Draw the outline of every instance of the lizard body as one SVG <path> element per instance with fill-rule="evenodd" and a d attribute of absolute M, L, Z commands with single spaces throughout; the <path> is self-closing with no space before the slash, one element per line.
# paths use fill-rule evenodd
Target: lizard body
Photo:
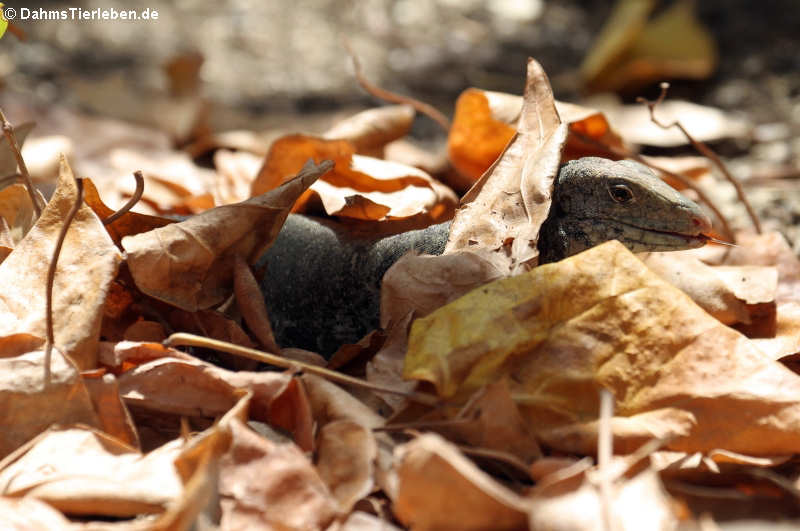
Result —
<path fill-rule="evenodd" d="M 352 232 L 335 222 L 291 214 L 276 240 L 260 261 L 267 268 L 261 284 L 278 344 L 308 349 L 329 356 L 342 344 L 355 342 L 378 325 L 381 277 L 400 256 L 413 249 L 421 253 L 442 254 L 448 237 L 450 222 L 382 238 Z M 667 185 L 643 165 L 629 161 L 616 162 L 598 158 L 583 158 L 563 165 L 556 180 L 551 210 L 541 230 L 539 239 L 540 263 L 556 261 L 608 240 L 617 239 L 635 252 L 677 250 L 702 246 L 711 227 L 710 221 L 698 206 Z"/>

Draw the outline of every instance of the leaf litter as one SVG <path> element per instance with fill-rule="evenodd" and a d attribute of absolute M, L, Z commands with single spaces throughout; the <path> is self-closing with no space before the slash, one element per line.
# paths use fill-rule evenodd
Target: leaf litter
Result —
<path fill-rule="evenodd" d="M 792 364 L 800 349 L 799 260 L 777 233 L 735 234 L 738 247 L 635 256 L 613 241 L 557 263 L 537 267 L 537 235 L 550 207 L 553 180 L 560 164 L 574 157 L 622 153 L 641 140 L 598 110 L 555 101 L 542 66 L 531 59 L 523 97 L 470 89 L 460 96 L 448 139 L 449 177 L 383 159 L 407 136 L 415 112 L 408 104 L 368 110 L 316 134 L 205 131 L 188 58 L 172 66 L 180 128 L 169 133 L 188 148 L 184 153 L 134 127 L 69 115 L 94 127 L 80 137 L 115 131 L 90 150 L 64 139 L 26 149 L 39 186 L 59 165 L 53 195 L 38 220 L 25 185 L 16 184 L 0 189 L 0 242 L 5 258 L 0 265 L 0 362 L 3 366 L 0 388 L 0 502 L 9 520 L 56 529 L 110 517 L 123 529 L 185 529 L 201 519 L 219 527 L 281 529 L 543 529 L 562 524 L 574 529 L 672 527 L 687 516 L 676 509 L 683 499 L 675 479 L 690 474 L 697 485 L 734 483 L 737 471 L 757 469 L 776 476 L 800 446 L 800 382 Z M 269 301 L 262 301 L 250 268 L 275 238 L 290 211 L 323 214 L 356 223 L 416 228 L 455 217 L 443 256 L 405 255 L 383 277 L 380 330 L 342 351 L 336 362 L 351 374 L 333 375 L 316 354 L 280 347 L 269 329 Z M 71 165 L 92 170 L 84 201 L 64 240 L 53 287 L 54 346 L 48 377 L 44 371 L 46 273 L 58 233 L 75 198 Z M 176 349 L 187 331 L 218 341 L 190 343 L 220 350 L 223 342 L 284 356 L 283 371 L 254 371 L 256 362 Z M 144 169 L 145 193 L 136 210 L 103 225 L 132 189 L 117 178 L 134 165 Z M 636 61 L 658 51 L 635 41 L 627 50 L 605 44 L 631 64 L 613 63 L 636 83 Z M 654 162 L 669 171 L 699 178 L 710 174 L 706 163 L 669 158 Z M 200 168 L 189 154 L 213 153 L 214 169 Z M 666 27 L 687 14 L 678 8 L 656 23 Z M 601 388 L 612 397 L 615 413 L 602 412 Z M 11 175 L 18 169 L 12 153 L 0 150 Z M 600 69 L 592 83 L 607 83 L 609 73 Z M 52 157 L 55 149 L 65 149 L 70 157 Z M 694 109 L 676 108 L 681 120 Z M 195 214 L 181 222 L 167 216 Z"/>

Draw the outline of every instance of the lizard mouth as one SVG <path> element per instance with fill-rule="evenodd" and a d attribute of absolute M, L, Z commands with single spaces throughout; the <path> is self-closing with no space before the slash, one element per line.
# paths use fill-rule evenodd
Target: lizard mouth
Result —
<path fill-rule="evenodd" d="M 621 240 L 632 229 L 640 233 L 638 237 L 630 239 L 638 243 L 650 246 L 651 250 L 679 248 L 695 248 L 703 246 L 713 238 L 702 233 L 694 234 L 660 230 L 655 228 L 643 227 L 615 220 L 606 220 L 611 225 L 617 225 L 622 227 Z"/>

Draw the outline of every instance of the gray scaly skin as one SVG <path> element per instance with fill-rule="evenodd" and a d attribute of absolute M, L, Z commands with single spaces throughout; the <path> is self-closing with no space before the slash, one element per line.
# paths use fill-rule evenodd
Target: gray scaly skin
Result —
<path fill-rule="evenodd" d="M 379 239 L 362 234 L 355 234 L 335 222 L 291 214 L 274 243 L 257 265 L 267 265 L 261 284 L 278 344 L 284 347 L 300 347 L 329 356 L 343 344 L 355 342 L 378 325 L 381 277 L 400 256 L 413 249 L 421 253 L 442 254 L 449 232 L 450 222 Z M 703 246 L 706 240 L 703 234 L 710 231 L 710 221 L 695 203 L 685 198 L 654 175 L 646 166 L 630 161 L 616 162 L 599 158 L 583 158 L 563 165 L 556 180 L 553 204 L 539 235 L 540 263 L 556 261 L 611 239 L 617 239 L 635 252 L 679 250 Z"/>

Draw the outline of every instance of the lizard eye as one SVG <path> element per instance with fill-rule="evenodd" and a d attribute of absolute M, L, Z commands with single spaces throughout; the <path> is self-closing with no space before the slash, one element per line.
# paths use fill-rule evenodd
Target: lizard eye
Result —
<path fill-rule="evenodd" d="M 619 203 L 623 204 L 628 203 L 632 201 L 634 197 L 632 192 L 628 186 L 621 184 L 617 184 L 609 186 L 609 192 L 613 200 Z"/>

